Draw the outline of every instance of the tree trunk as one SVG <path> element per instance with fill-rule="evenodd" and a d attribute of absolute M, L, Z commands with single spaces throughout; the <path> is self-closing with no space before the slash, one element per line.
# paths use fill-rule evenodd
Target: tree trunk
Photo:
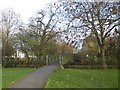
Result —
<path fill-rule="evenodd" d="M 62 61 L 63 61 L 62 58 L 61 54 L 59 57 L 60 68 L 63 69 L 64 69 Z"/>
<path fill-rule="evenodd" d="M 100 46 L 100 50 L 101 58 L 101 65 L 103 69 L 107 68 L 106 63 L 105 57 L 105 53 L 104 46 Z"/>
<path fill-rule="evenodd" d="M 38 57 L 39 59 L 38 54 L 38 49 L 36 49 L 36 65 L 35 66 L 37 70 L 38 68 Z"/>
<path fill-rule="evenodd" d="M 27 61 L 27 67 L 29 67 L 29 59 L 30 61 L 29 55 L 26 51 L 25 53 L 25 57 Z"/>

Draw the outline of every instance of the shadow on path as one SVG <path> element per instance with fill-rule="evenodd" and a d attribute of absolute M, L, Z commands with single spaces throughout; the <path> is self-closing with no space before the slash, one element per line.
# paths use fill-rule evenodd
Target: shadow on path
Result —
<path fill-rule="evenodd" d="M 51 65 L 50 65 L 43 67 L 42 67 L 38 69 L 34 72 L 31 73 L 25 77 L 21 80 L 15 83 L 10 87 L 8 88 L 44 88 L 45 85 L 49 77 L 59 66 L 60 65 L 56 63 Z"/>

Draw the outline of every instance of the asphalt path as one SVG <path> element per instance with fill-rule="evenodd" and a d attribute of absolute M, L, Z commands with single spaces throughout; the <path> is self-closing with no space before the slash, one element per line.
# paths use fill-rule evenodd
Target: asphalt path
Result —
<path fill-rule="evenodd" d="M 47 81 L 50 75 L 55 71 L 56 71 L 57 68 L 59 68 L 59 64 L 55 63 L 56 64 L 53 64 L 39 68 L 35 71 L 29 74 L 20 80 L 15 83 L 11 86 L 8 88 L 44 88 Z"/>

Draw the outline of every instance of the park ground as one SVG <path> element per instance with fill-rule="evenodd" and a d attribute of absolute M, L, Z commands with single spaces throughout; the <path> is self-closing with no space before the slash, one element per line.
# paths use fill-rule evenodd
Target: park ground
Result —
<path fill-rule="evenodd" d="M 3 68 L 2 71 L 2 88 L 6 88 L 13 84 L 17 81 L 19 80 L 28 74 L 29 74 L 33 71 L 35 71 L 35 69 L 33 68 Z"/>
<path fill-rule="evenodd" d="M 56 71 L 51 75 L 50 76 L 47 82 L 45 87 L 48 88 L 118 88 L 118 69 L 107 69 L 103 70 L 97 69 L 78 69 L 80 70 L 76 69 L 57 69 L 57 71 Z M 2 88 L 6 88 L 8 87 L 25 76 L 31 72 L 35 71 L 35 69 L 33 68 L 3 68 L 3 77 Z"/>
<path fill-rule="evenodd" d="M 2 72 L 1 63 L 0 65 L 0 90 L 1 90 L 2 86 Z"/>
<path fill-rule="evenodd" d="M 67 69 L 61 70 L 63 69 L 59 69 L 52 75 L 51 75 L 46 85 L 46 88 L 118 88 L 118 70 L 116 69 L 108 69 L 104 70 L 94 69 L 90 70 L 92 69 L 83 69 L 79 70 L 75 69 Z"/>

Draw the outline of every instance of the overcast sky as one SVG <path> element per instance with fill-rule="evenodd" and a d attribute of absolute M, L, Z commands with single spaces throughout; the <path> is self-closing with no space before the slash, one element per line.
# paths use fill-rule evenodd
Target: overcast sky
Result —
<path fill-rule="evenodd" d="M 45 5 L 51 2 L 54 2 L 58 0 L 0 0 L 0 11 L 5 9 L 8 8 L 13 8 L 16 12 L 17 14 L 18 12 L 21 16 L 23 20 L 23 21 L 27 23 L 28 19 L 34 14 L 37 13 L 35 12 L 42 8 L 46 6 Z"/>

